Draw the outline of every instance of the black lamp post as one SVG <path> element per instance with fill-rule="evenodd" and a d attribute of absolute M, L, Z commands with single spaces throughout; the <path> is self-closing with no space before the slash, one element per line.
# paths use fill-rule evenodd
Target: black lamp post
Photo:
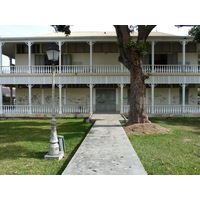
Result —
<path fill-rule="evenodd" d="M 51 61 L 52 61 L 52 112 L 51 129 L 50 142 L 49 151 L 47 155 L 45 155 L 45 159 L 57 159 L 61 160 L 64 155 L 62 154 L 64 153 L 59 151 L 59 147 L 57 133 L 56 126 L 56 122 L 55 99 L 55 63 L 58 59 L 59 55 L 59 50 L 58 46 L 54 43 L 52 43 L 46 51 L 48 59 Z"/>

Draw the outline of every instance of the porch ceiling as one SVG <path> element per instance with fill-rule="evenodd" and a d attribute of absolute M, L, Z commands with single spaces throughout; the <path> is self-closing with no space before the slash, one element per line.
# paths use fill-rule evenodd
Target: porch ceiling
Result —
<path fill-rule="evenodd" d="M 3 55 L 13 58 L 15 58 L 15 44 L 11 43 L 5 43 L 2 48 L 2 51 Z"/>

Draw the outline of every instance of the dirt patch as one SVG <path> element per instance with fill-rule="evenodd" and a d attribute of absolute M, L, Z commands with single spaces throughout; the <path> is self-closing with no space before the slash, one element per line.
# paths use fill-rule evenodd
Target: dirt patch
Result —
<path fill-rule="evenodd" d="M 142 124 L 136 124 L 128 126 L 124 126 L 124 129 L 127 134 L 134 134 L 139 135 L 144 134 L 142 135 L 149 134 L 169 134 L 170 132 L 170 130 L 168 129 L 153 123 L 146 123 Z"/>

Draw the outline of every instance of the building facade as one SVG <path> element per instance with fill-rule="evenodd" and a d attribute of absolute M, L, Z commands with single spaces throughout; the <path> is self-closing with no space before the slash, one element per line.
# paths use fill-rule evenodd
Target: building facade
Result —
<path fill-rule="evenodd" d="M 86 116 L 95 113 L 116 113 L 127 114 L 129 110 L 130 90 L 130 76 L 128 71 L 118 60 L 119 55 L 116 34 L 111 32 L 97 33 L 73 33 L 67 37 L 60 33 L 55 33 L 37 37 L 22 38 L 0 38 L 0 116 L 42 116 L 50 114 L 52 109 L 51 102 L 51 88 L 52 80 L 51 65 L 48 60 L 46 54 L 46 50 L 53 41 L 59 46 L 59 60 L 56 64 L 56 92 L 55 97 L 57 114 L 61 116 L 77 115 Z M 147 41 L 147 50 L 148 54 L 143 58 L 143 71 L 151 76 L 146 81 L 146 101 L 147 113 L 152 116 L 199 116 L 200 112 L 199 98 L 198 95 L 200 84 L 199 46 L 194 42 L 192 37 L 175 36 L 156 32 L 152 32 Z M 10 93 L 10 103 L 4 103 L 3 92 L 3 87 L 9 87 L 11 91 L 15 90 L 15 100 Z M 2 61 L 2 55 L 7 55 L 10 59 L 10 66 L 3 66 Z"/>

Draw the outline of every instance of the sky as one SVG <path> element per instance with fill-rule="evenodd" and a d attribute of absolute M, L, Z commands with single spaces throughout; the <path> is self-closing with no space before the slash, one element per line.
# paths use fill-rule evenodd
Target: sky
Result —
<path fill-rule="evenodd" d="M 0 37 L 27 37 L 40 35 L 48 33 L 54 32 L 54 28 L 49 25 L 0 25 Z M 107 24 L 103 25 L 95 24 L 90 24 L 86 25 L 73 25 L 71 26 L 71 30 L 72 32 L 83 31 L 115 31 L 113 25 L 109 25 Z M 173 25 L 157 25 L 157 27 L 152 31 L 155 31 L 173 34 L 176 35 L 184 35 L 184 36 L 188 34 L 189 27 L 186 27 L 178 28 Z"/>

